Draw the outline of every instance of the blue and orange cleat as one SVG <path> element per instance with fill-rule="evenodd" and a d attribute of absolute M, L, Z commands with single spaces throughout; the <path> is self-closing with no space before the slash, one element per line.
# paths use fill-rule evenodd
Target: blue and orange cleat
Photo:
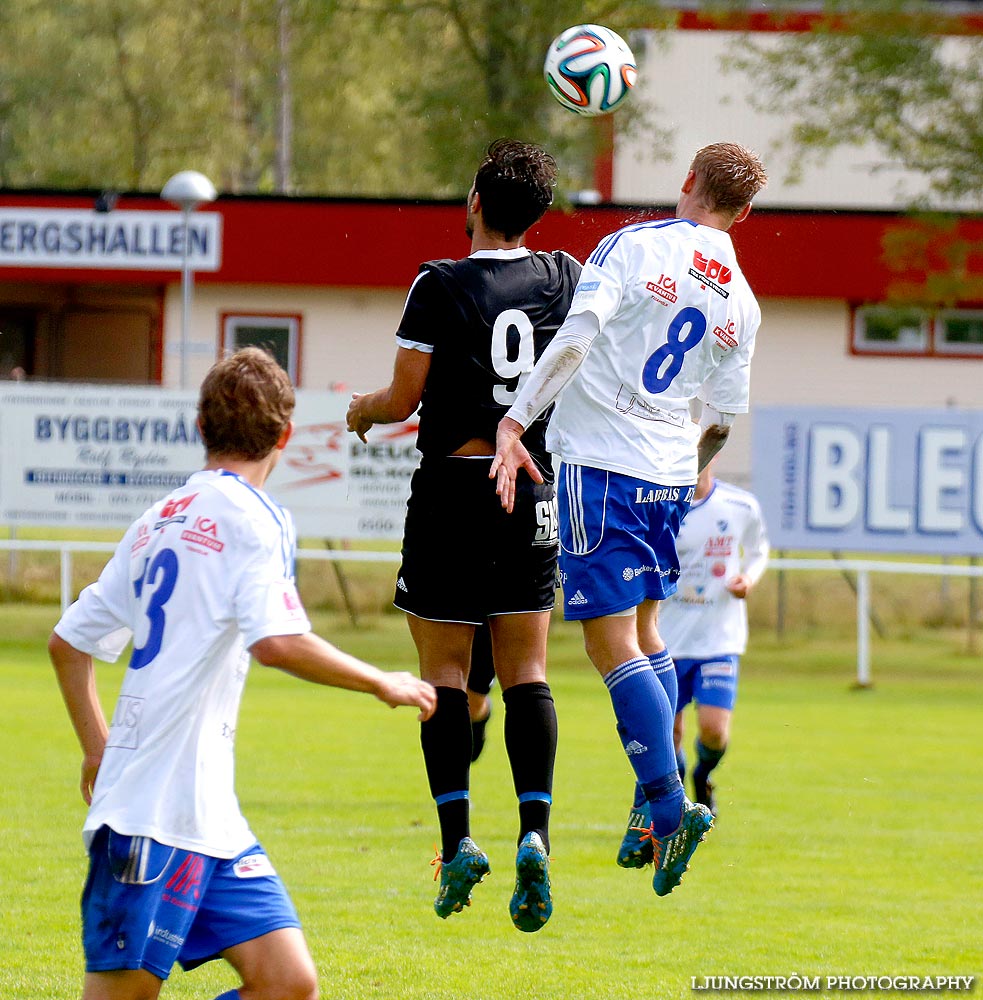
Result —
<path fill-rule="evenodd" d="M 553 908 L 549 875 L 549 858 L 540 835 L 531 831 L 521 840 L 516 857 L 516 885 L 509 907 L 511 918 L 517 929 L 524 932 L 537 932 L 550 918 Z"/>
<path fill-rule="evenodd" d="M 451 861 L 444 863 L 438 850 L 430 865 L 435 866 L 434 881 L 440 880 L 438 893 L 434 901 L 434 909 L 438 916 L 445 920 L 451 913 L 459 912 L 466 906 L 471 906 L 471 892 L 474 886 L 482 881 L 490 871 L 488 857 L 469 837 L 465 837 L 459 843 L 457 852 Z"/>
<path fill-rule="evenodd" d="M 617 855 L 617 864 L 624 868 L 643 868 L 652 863 L 654 858 L 654 849 L 649 835 L 651 823 L 649 806 L 646 801 L 641 807 L 633 807 L 629 816 L 625 833 Z"/>
<path fill-rule="evenodd" d="M 680 882 L 689 865 L 689 861 L 699 844 L 713 825 L 713 817 L 705 805 L 692 803 L 688 799 L 684 801 L 680 823 L 674 832 L 660 837 L 656 835 L 651 827 L 644 835 L 646 842 L 651 844 L 655 872 L 653 878 L 653 888 L 658 896 L 668 895 Z"/>

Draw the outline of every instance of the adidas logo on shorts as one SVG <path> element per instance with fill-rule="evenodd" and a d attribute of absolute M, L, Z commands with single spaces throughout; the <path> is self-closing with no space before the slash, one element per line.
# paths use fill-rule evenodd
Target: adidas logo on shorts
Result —
<path fill-rule="evenodd" d="M 585 605 L 589 603 L 580 590 L 578 589 L 572 597 L 567 602 L 567 606 L 578 606 Z"/>
<path fill-rule="evenodd" d="M 402 577 L 399 577 L 396 585 L 398 590 L 408 593 L 408 589 Z"/>

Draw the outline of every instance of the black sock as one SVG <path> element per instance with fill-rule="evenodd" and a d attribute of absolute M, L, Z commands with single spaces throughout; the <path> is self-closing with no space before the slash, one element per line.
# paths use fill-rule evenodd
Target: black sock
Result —
<path fill-rule="evenodd" d="M 726 751 L 726 746 L 718 750 L 707 748 L 698 738 L 694 744 L 698 759 L 693 772 L 693 781 L 701 783 L 705 782 L 712 771 L 720 762 Z"/>
<path fill-rule="evenodd" d="M 437 707 L 430 719 L 420 725 L 420 738 L 431 794 L 436 803 L 441 837 L 443 861 L 450 861 L 456 854 L 460 840 L 470 835 L 469 816 L 469 775 L 471 751 L 471 726 L 466 692 L 460 689 L 441 686 L 437 688 Z"/>
<path fill-rule="evenodd" d="M 475 762 L 481 754 L 485 744 L 486 736 L 486 729 L 491 713 L 490 707 L 488 714 L 483 718 L 479 720 L 475 720 L 471 721 L 472 739 L 471 762 Z"/>
<path fill-rule="evenodd" d="M 543 681 L 516 685 L 503 692 L 502 697 L 505 709 L 504 737 L 516 794 L 519 800 L 519 843 L 528 832 L 538 833 L 549 851 L 549 820 L 552 797 L 553 772 L 557 740 L 557 728 L 555 708 L 549 685 Z"/>

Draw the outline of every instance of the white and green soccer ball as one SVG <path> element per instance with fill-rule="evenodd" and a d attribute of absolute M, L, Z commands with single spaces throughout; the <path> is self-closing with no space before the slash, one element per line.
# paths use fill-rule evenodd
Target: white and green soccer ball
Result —
<path fill-rule="evenodd" d="M 637 79 L 637 69 L 634 56 L 628 44 L 615 32 L 605 27 L 592 24 L 583 24 L 568 28 L 555 38 L 548 48 L 544 66 L 544 75 L 552 95 L 564 107 L 582 116 L 596 116 L 611 113 L 624 103 Z"/>

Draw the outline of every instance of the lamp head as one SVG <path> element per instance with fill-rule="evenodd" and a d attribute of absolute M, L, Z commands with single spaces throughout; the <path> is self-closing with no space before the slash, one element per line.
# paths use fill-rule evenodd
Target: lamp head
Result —
<path fill-rule="evenodd" d="M 215 187 L 207 177 L 197 171 L 185 170 L 173 175 L 165 184 L 161 192 L 161 198 L 177 205 L 184 210 L 192 210 L 200 204 L 213 201 L 218 197 Z"/>

